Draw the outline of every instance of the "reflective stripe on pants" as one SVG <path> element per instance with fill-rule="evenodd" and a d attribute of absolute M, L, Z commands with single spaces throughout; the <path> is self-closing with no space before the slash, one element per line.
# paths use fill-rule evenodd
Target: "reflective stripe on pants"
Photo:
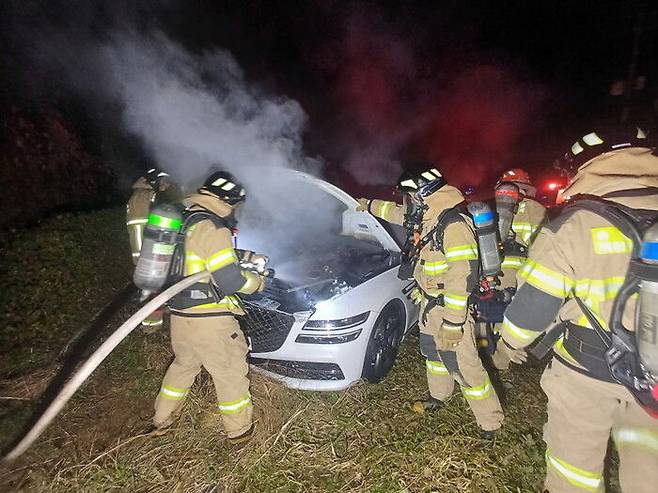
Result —
<path fill-rule="evenodd" d="M 547 472 L 545 488 L 552 493 L 604 492 L 604 483 L 601 479 L 610 435 L 614 436 L 619 456 L 619 477 L 622 492 L 647 493 L 655 491 L 658 480 L 658 451 L 646 446 L 653 443 L 652 436 L 658 444 L 658 422 L 642 410 L 628 391 L 621 385 L 600 381 L 572 370 L 554 359 L 542 376 L 541 385 L 548 398 L 548 420 L 544 428 L 544 440 L 547 446 Z"/>
<path fill-rule="evenodd" d="M 503 412 L 497 394 L 489 382 L 488 375 L 483 366 L 478 354 L 474 335 L 472 322 L 468 319 L 464 326 L 464 336 L 455 351 L 445 352 L 444 358 L 453 357 L 453 363 L 442 361 L 440 356 L 433 360 L 426 360 L 426 373 L 430 395 L 439 400 L 444 401 L 450 397 L 454 389 L 455 376 L 449 373 L 448 368 L 458 367 L 461 376 L 457 375 L 456 378 L 463 378 L 465 385 L 464 394 L 479 426 L 485 430 L 495 430 L 501 427 L 503 419 Z M 439 310 L 432 310 L 428 316 L 428 325 L 421 325 L 421 332 L 428 335 L 438 329 L 437 323 L 442 317 Z"/>
<path fill-rule="evenodd" d="M 171 423 L 182 407 L 187 390 L 191 387 L 202 366 L 209 372 L 214 382 L 217 398 L 217 410 L 221 415 L 225 432 L 230 437 L 241 435 L 251 427 L 253 410 L 249 389 L 248 368 L 246 357 L 248 349 L 246 341 L 236 319 L 230 316 L 192 318 L 171 316 L 171 340 L 175 358 L 166 373 L 161 388 L 163 389 L 156 400 L 154 422 L 155 426 L 165 426 Z"/>

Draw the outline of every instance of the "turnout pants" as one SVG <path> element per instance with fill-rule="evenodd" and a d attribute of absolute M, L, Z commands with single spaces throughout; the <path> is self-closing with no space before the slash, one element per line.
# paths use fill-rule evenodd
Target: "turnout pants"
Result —
<path fill-rule="evenodd" d="M 504 416 L 499 400 L 479 357 L 475 340 L 473 323 L 468 319 L 464 326 L 464 336 L 455 351 L 439 351 L 435 337 L 438 332 L 437 317 L 432 317 L 434 311 L 429 313 L 427 325 L 421 325 L 420 341 L 421 351 L 426 358 L 426 368 L 429 391 L 431 396 L 441 401 L 448 399 L 453 392 L 455 379 L 460 384 L 460 388 L 470 407 L 480 428 L 487 431 L 497 430 L 501 427 Z"/>
<path fill-rule="evenodd" d="M 236 437 L 249 430 L 252 424 L 252 403 L 249 391 L 248 366 L 246 359 L 248 348 L 245 338 L 235 317 L 230 315 L 198 317 L 183 317 L 171 315 L 171 340 L 175 358 L 166 372 L 160 391 L 155 402 L 154 424 L 158 427 L 169 426 L 180 411 L 191 386 L 203 366 L 210 374 L 215 386 L 217 398 L 217 411 L 221 416 L 225 432 L 230 437 Z"/>
<path fill-rule="evenodd" d="M 544 487 L 551 493 L 604 492 L 603 470 L 608 443 L 611 434 L 619 455 L 619 478 L 622 491 L 626 493 L 644 493 L 655 492 L 658 487 L 658 419 L 651 418 L 635 401 L 633 397 L 623 386 L 598 380 L 575 371 L 553 358 L 552 364 L 545 370 L 540 383 L 548 399 L 548 420 L 544 428 L 544 440 L 547 446 L 546 455 L 547 475 Z"/>

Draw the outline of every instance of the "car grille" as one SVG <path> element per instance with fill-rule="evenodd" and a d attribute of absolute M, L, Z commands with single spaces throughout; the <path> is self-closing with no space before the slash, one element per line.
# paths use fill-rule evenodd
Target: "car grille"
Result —
<path fill-rule="evenodd" d="M 242 328 L 250 339 L 251 343 L 251 351 L 255 353 L 275 351 L 281 347 L 285 341 L 293 325 L 295 320 L 292 315 L 274 310 L 265 309 L 249 302 L 244 302 L 246 315 L 240 318 Z"/>
<path fill-rule="evenodd" d="M 344 375 L 339 365 L 332 363 L 308 362 L 279 360 L 256 358 L 250 357 L 250 363 L 264 370 L 283 376 L 291 378 L 310 380 L 320 380 L 329 381 L 344 380 Z"/>

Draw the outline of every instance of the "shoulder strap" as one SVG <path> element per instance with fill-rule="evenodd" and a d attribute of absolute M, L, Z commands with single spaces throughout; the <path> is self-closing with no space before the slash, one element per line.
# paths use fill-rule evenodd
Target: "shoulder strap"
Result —
<path fill-rule="evenodd" d="M 586 210 L 598 215 L 612 224 L 633 242 L 632 258 L 637 257 L 641 246 L 643 233 L 658 217 L 658 212 L 652 211 L 635 209 L 592 195 L 577 195 L 572 202 L 564 207 L 562 214 L 569 214 L 581 210 Z M 603 328 L 589 307 L 573 292 L 573 297 L 592 327 L 608 348 L 611 343 L 611 336 Z M 614 324 L 612 324 L 611 330 L 615 331 Z"/>
<path fill-rule="evenodd" d="M 572 213 L 578 210 L 586 210 L 598 215 L 611 223 L 623 233 L 627 237 L 633 241 L 633 258 L 638 255 L 642 239 L 643 232 L 655 222 L 658 217 L 658 212 L 648 210 L 634 209 L 612 201 L 607 200 L 597 196 L 591 195 L 577 195 L 572 202 L 566 205 L 563 210 L 562 214 L 567 214 Z"/>
<path fill-rule="evenodd" d="M 225 227 L 230 228 L 228 221 L 218 215 L 206 210 L 197 210 L 193 211 L 184 211 L 183 216 L 183 224 L 181 230 L 181 234 L 183 235 L 194 225 L 204 220 L 210 220 L 218 229 Z"/>
<path fill-rule="evenodd" d="M 191 211 L 187 210 L 183 211 L 183 224 L 179 233 L 175 248 L 174 254 L 169 274 L 170 278 L 175 281 L 183 277 L 184 269 L 184 260 L 185 256 L 184 249 L 186 234 L 192 226 L 204 220 L 210 220 L 218 229 L 224 227 L 230 228 L 230 224 L 226 220 L 211 212 L 204 209 Z"/>
<path fill-rule="evenodd" d="M 429 233 L 434 233 L 434 248 L 444 253 L 444 237 L 445 231 L 449 225 L 462 221 L 465 222 L 464 215 L 470 216 L 463 202 L 452 208 L 442 211 L 437 220 L 437 224 L 433 230 Z"/>

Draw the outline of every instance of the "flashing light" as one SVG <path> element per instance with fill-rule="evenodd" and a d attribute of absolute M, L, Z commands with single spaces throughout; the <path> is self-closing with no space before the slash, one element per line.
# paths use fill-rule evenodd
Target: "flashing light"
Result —
<path fill-rule="evenodd" d="M 558 190 L 558 189 L 560 186 L 561 185 L 555 182 L 549 182 L 548 184 L 547 182 L 546 188 L 551 191 L 553 191 Z"/>

